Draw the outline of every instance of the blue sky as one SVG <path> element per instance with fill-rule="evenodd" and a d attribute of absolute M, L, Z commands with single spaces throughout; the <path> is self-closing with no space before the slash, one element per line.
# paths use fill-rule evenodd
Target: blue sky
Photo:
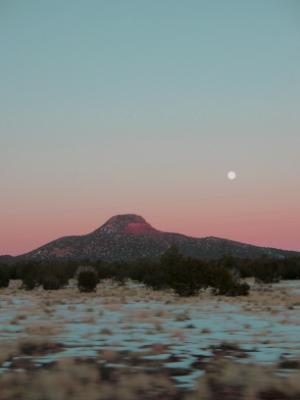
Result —
<path fill-rule="evenodd" d="M 56 1 L 1 1 L 0 8 L 0 78 L 1 86 L 0 109 L 0 166 L 1 174 L 0 253 L 23 251 L 66 233 L 82 233 L 100 224 L 113 214 L 123 212 L 138 212 L 161 229 L 182 231 L 197 236 L 212 234 L 260 244 L 299 249 L 300 215 L 299 109 L 300 98 L 300 4 L 297 0 L 209 1 Z M 239 179 L 229 184 L 225 174 L 232 169 L 236 170 Z"/>

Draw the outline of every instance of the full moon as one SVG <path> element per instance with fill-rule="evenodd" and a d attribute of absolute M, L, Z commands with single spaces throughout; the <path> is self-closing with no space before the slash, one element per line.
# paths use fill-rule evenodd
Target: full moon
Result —
<path fill-rule="evenodd" d="M 235 171 L 229 171 L 227 174 L 228 179 L 232 181 L 236 179 L 237 176 Z"/>

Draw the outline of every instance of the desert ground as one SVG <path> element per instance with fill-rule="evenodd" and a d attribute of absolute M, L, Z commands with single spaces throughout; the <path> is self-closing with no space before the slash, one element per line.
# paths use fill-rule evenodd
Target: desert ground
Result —
<path fill-rule="evenodd" d="M 11 281 L 8 288 L 0 290 L 0 400 L 19 399 L 49 400 L 78 399 L 100 400 L 127 399 L 222 399 L 226 400 L 237 399 L 300 399 L 300 281 L 285 281 L 271 285 L 256 284 L 250 280 L 251 288 L 249 296 L 232 298 L 212 295 L 207 289 L 196 296 L 186 298 L 178 297 L 171 291 L 157 291 L 129 282 L 124 285 L 119 285 L 112 281 L 102 281 L 94 293 L 80 293 L 72 280 L 66 289 L 48 291 L 38 288 L 32 291 L 22 290 L 20 281 Z"/>

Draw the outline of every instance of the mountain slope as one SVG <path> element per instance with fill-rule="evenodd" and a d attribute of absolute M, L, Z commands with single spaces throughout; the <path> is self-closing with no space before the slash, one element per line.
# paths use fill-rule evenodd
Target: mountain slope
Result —
<path fill-rule="evenodd" d="M 185 256 L 189 256 L 197 258 L 208 258 L 206 259 L 218 258 L 226 254 L 230 254 L 237 257 L 246 258 L 254 258 L 266 255 L 277 258 L 281 258 L 294 255 L 299 255 L 299 253 L 275 249 L 260 247 L 218 238 L 211 237 L 203 238 L 195 238 L 175 233 L 163 232 L 155 229 L 140 216 L 132 214 L 118 215 L 111 218 L 103 225 L 95 231 L 83 236 L 71 236 L 58 239 L 20 257 L 25 258 L 43 259 L 60 258 L 83 259 L 99 259 L 107 261 L 130 260 L 145 258 L 157 258 L 172 245 L 176 245 Z"/>
<path fill-rule="evenodd" d="M 0 264 L 6 264 L 4 265 L 12 264 L 14 259 L 14 257 L 9 255 L 1 255 L 0 258 Z"/>

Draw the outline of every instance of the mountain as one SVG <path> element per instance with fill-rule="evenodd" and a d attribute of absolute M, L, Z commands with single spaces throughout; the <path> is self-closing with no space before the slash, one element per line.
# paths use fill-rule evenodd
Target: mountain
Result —
<path fill-rule="evenodd" d="M 99 259 L 107 261 L 116 261 L 121 260 L 126 261 L 147 258 L 155 259 L 163 253 L 172 245 L 176 245 L 182 253 L 186 256 L 209 259 L 218 258 L 226 254 L 230 254 L 237 257 L 246 258 L 256 258 L 265 255 L 277 258 L 283 258 L 294 255 L 300 255 L 300 253 L 261 247 L 250 245 L 229 240 L 212 237 L 200 238 L 189 237 L 181 234 L 165 232 L 160 231 L 154 228 L 140 216 L 131 214 L 113 216 L 106 223 L 96 230 L 86 235 L 80 236 L 71 236 L 58 239 L 24 255 L 17 257 L 36 259 L 68 258 L 73 259 Z"/>
<path fill-rule="evenodd" d="M 0 264 L 5 264 L 7 265 L 13 263 L 14 257 L 9 255 L 0 255 Z"/>

